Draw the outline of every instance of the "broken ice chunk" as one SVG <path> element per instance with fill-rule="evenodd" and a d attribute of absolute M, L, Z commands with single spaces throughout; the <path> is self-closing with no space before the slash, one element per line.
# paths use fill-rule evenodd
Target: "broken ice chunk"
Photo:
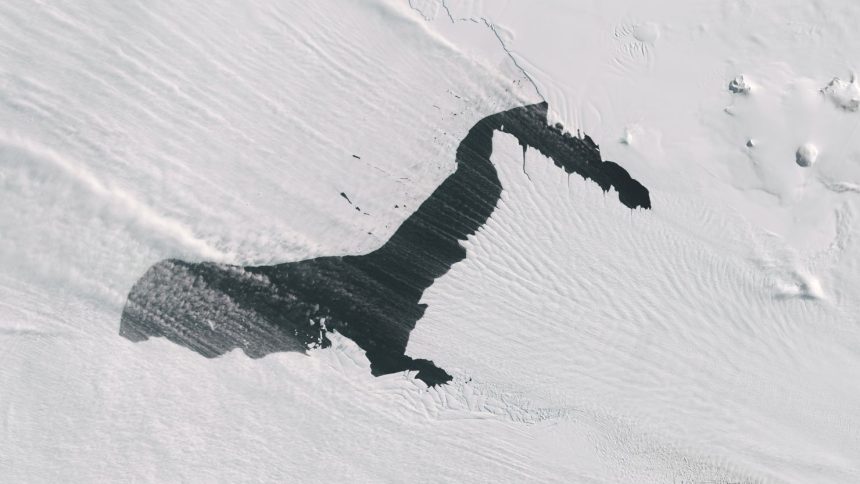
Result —
<path fill-rule="evenodd" d="M 857 84 L 855 77 L 853 74 L 850 81 L 844 81 L 835 76 L 828 85 L 821 89 L 821 92 L 833 102 L 838 107 L 846 111 L 854 112 L 860 109 L 860 85 Z"/>
<path fill-rule="evenodd" d="M 739 75 L 729 83 L 729 90 L 734 93 L 739 94 L 749 94 L 752 89 L 751 84 L 747 81 L 745 79 L 743 75 Z"/>

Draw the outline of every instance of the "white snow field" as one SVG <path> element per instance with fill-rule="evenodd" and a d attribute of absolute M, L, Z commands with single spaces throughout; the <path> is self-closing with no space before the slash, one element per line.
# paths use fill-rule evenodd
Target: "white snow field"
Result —
<path fill-rule="evenodd" d="M 853 0 L 334 1 L 70 1 L 6 0 L 0 3 L 0 482 L 561 482 L 586 483 L 860 483 L 860 87 L 860 3 Z M 489 222 L 464 244 L 469 255 L 423 294 L 428 309 L 409 338 L 408 355 L 432 360 L 455 377 L 451 384 L 429 388 L 409 373 L 372 377 L 363 349 L 335 333 L 333 347 L 250 359 L 239 350 L 211 360 L 158 337 L 135 344 L 117 334 L 128 290 L 152 263 L 168 257 L 245 264 L 269 264 L 325 255 L 363 254 L 382 244 L 454 168 L 455 149 L 470 127 L 487 114 L 546 100 L 553 120 L 600 143 L 602 158 L 616 161 L 651 191 L 652 210 L 630 210 L 592 182 L 566 175 L 534 150 L 524 154 L 513 136 L 495 133 L 493 157 L 505 191 Z"/>

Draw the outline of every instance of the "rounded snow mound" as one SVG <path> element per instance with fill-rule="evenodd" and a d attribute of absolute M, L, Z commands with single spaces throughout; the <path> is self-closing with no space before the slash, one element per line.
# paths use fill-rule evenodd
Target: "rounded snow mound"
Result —
<path fill-rule="evenodd" d="M 654 42 L 660 37 L 660 28 L 655 24 L 650 22 L 647 22 L 637 25 L 633 29 L 633 37 L 640 42 Z"/>
<path fill-rule="evenodd" d="M 802 167 L 808 167 L 812 165 L 816 162 L 819 153 L 817 147 L 809 142 L 799 147 L 796 152 L 796 163 Z"/>

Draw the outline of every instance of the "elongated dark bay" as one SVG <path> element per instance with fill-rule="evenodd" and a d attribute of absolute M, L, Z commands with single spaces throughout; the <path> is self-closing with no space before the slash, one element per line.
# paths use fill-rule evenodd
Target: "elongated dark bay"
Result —
<path fill-rule="evenodd" d="M 365 350 L 375 376 L 413 369 L 428 386 L 450 382 L 451 376 L 427 359 L 415 359 L 405 354 L 409 336 L 427 307 L 420 303 L 423 292 L 467 254 L 460 242 L 481 228 L 493 212 L 503 189 L 491 160 L 493 132 L 500 131 L 513 135 L 524 149 L 536 149 L 570 175 L 575 173 L 598 184 L 605 191 L 614 188 L 621 203 L 630 208 L 651 208 L 649 191 L 614 162 L 602 160 L 597 145 L 587 136 L 573 136 L 547 124 L 547 104 L 540 103 L 494 114 L 479 121 L 464 138 L 456 152 L 457 168 L 401 226 L 384 245 L 365 255 L 323 257 L 268 266 L 234 266 L 208 262 L 194 263 L 169 258 L 152 266 L 131 289 L 121 319 L 120 334 L 132 341 L 142 341 L 152 337 L 163 337 L 207 357 L 216 357 L 238 347 L 255 359 L 274 352 L 299 351 L 331 345 L 327 334 L 334 330 L 351 339 Z"/>

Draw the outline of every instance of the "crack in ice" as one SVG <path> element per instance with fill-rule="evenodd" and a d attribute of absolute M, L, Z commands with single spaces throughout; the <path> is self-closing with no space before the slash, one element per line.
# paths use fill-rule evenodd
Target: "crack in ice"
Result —
<path fill-rule="evenodd" d="M 522 65 L 518 61 L 499 33 L 495 25 L 484 17 L 479 17 L 480 21 L 493 33 L 506 55 L 510 58 L 514 65 L 531 85 L 540 99 L 545 102 L 547 101 L 534 79 Z M 455 18 L 447 4 L 446 0 L 441 0 L 440 3 L 452 23 L 469 20 L 475 23 L 481 23 L 472 18 Z M 414 5 L 412 0 L 408 0 L 409 7 L 415 11 L 427 21 L 433 20 L 419 8 Z"/>

